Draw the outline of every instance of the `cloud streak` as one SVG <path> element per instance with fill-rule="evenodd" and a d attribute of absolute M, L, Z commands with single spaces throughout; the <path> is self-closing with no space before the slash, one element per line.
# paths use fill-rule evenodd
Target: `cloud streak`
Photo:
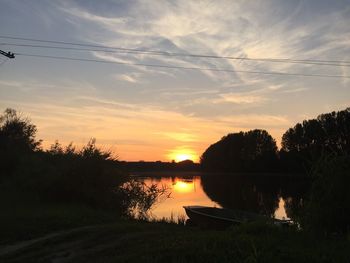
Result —
<path fill-rule="evenodd" d="M 17 108 L 33 117 L 34 122 L 38 124 L 40 136 L 49 142 L 58 139 L 69 142 L 73 140 L 81 144 L 93 136 L 102 144 L 117 146 L 117 152 L 124 159 L 162 159 L 172 149 L 182 146 L 200 153 L 209 145 L 228 133 L 256 128 L 266 128 L 278 141 L 286 129 L 302 119 L 297 116 L 314 116 L 333 107 L 337 109 L 350 103 L 349 79 L 325 79 L 249 74 L 241 72 L 218 72 L 157 68 L 142 66 L 43 60 L 17 56 L 13 63 L 6 63 L 0 70 L 0 106 Z M 53 39 L 71 42 L 93 43 L 100 45 L 188 54 L 202 54 L 250 58 L 280 58 L 301 59 L 350 60 L 350 8 L 347 1 L 277 1 L 273 0 L 239 1 L 224 0 L 214 1 L 189 1 L 185 0 L 165 1 L 136 0 L 130 1 L 45 1 L 26 4 L 22 1 L 6 1 L 0 12 L 0 23 L 4 24 L 4 34 Z M 311 74 L 329 74 L 349 76 L 349 67 L 337 67 L 222 59 L 196 58 L 188 56 L 156 56 L 148 54 L 131 54 L 99 52 L 76 52 L 22 49 L 13 47 L 16 53 L 42 52 L 46 54 L 99 59 L 124 63 L 140 63 L 186 67 L 221 68 L 237 71 L 270 71 Z"/>

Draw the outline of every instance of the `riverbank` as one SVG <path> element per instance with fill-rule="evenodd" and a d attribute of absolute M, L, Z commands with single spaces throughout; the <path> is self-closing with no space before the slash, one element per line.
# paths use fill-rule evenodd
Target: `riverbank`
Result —
<path fill-rule="evenodd" d="M 0 262 L 7 262 L 309 262 L 349 262 L 348 255 L 350 244 L 348 240 L 338 238 L 328 239 L 317 239 L 292 229 L 286 229 L 263 225 L 253 224 L 234 227 L 224 231 L 205 230 L 164 223 L 151 223 L 118 219 L 114 223 L 82 228 L 56 233 L 49 234 L 39 239 L 25 242 L 20 242 L 11 246 L 1 246 L 0 251 Z"/>
<path fill-rule="evenodd" d="M 327 239 L 318 237 L 291 229 L 285 229 L 272 226 L 253 224 L 233 227 L 225 231 L 206 230 L 167 223 L 155 222 L 151 223 L 140 221 L 122 219 L 112 210 L 97 210 L 81 204 L 60 204 L 38 203 L 23 196 L 6 194 L 2 191 L 0 222 L 0 262 L 8 263 L 25 262 L 142 262 L 291 262 L 348 262 L 348 252 L 350 248 L 349 238 L 332 237 Z"/>

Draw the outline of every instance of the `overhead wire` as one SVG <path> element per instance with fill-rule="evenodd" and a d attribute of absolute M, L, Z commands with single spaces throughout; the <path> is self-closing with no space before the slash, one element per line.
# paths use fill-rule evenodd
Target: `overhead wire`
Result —
<path fill-rule="evenodd" d="M 121 50 L 99 49 L 84 48 L 66 47 L 53 46 L 43 45 L 23 44 L 11 43 L 0 43 L 0 45 L 14 46 L 21 47 L 39 48 L 54 49 L 62 50 L 83 51 L 88 51 L 99 52 L 125 54 L 143 54 L 161 56 L 173 56 L 171 53 L 169 54 L 150 53 L 146 51 L 126 50 Z M 273 62 L 285 63 L 300 64 L 316 65 L 325 66 L 333 66 L 346 67 L 350 67 L 350 61 L 349 64 L 345 63 L 338 63 L 312 62 L 290 61 L 280 61 L 274 60 L 258 59 L 254 59 L 254 60 L 258 61 Z M 239 59 L 241 60 L 245 58 L 237 58 L 237 60 Z M 212 58 L 214 57 L 209 57 Z M 223 58 L 225 57 L 220 57 Z"/>
<path fill-rule="evenodd" d="M 107 50 L 97 50 L 99 51 L 112 52 L 112 50 L 116 50 L 128 52 L 132 52 L 144 54 L 160 55 L 169 56 L 181 56 L 203 58 L 220 59 L 237 60 L 260 61 L 264 62 L 287 63 L 309 64 L 316 65 L 344 66 L 350 65 L 350 61 L 334 60 L 327 60 L 305 59 L 274 58 L 253 58 L 245 57 L 223 56 L 203 54 L 181 53 L 171 52 L 165 51 L 161 51 L 146 49 L 138 49 L 119 47 L 92 44 L 80 43 L 61 41 L 49 40 L 30 38 L 17 37 L 7 36 L 0 35 L 0 39 L 9 39 L 27 41 L 46 43 L 65 45 L 77 46 L 90 47 L 102 49 L 109 49 Z M 58 48 L 65 49 L 78 50 L 78 49 L 59 47 L 51 47 L 45 46 L 45 48 Z M 40 45 L 18 44 L 14 44 L 15 45 L 25 45 L 35 47 Z"/>
<path fill-rule="evenodd" d="M 45 58 L 52 59 L 66 60 L 75 61 L 80 61 L 102 63 L 124 65 L 142 66 L 151 67 L 161 68 L 178 69 L 192 70 L 209 71 L 222 72 L 241 73 L 256 74 L 271 75 L 294 76 L 312 77 L 335 78 L 350 78 L 350 76 L 335 75 L 317 74 L 292 73 L 283 72 L 267 71 L 256 71 L 240 70 L 236 70 L 220 68 L 212 68 L 194 67 L 174 66 L 168 65 L 150 64 L 144 63 L 122 62 L 103 60 L 92 59 L 76 58 L 72 57 L 56 56 L 36 54 L 19 53 L 15 53 L 15 55 L 31 57 Z"/>
<path fill-rule="evenodd" d="M 161 51 L 142 49 L 136 49 L 117 47 L 89 44 L 60 41 L 18 37 L 0 35 L 1 38 L 45 43 L 56 44 L 55 46 L 49 45 L 26 44 L 20 43 L 0 43 L 0 45 L 5 45 L 22 47 L 41 48 L 66 50 L 79 51 L 88 51 L 112 53 L 139 54 L 166 56 L 182 56 L 202 58 L 231 59 L 235 59 L 240 61 L 244 60 L 268 62 L 289 63 L 306 64 L 328 66 L 333 66 L 350 67 L 350 61 L 330 60 L 307 60 L 264 58 L 258 58 L 236 57 L 226 56 L 206 55 L 186 53 L 176 53 Z M 350 76 L 339 75 L 321 74 L 294 73 L 270 71 L 238 70 L 219 68 L 187 67 L 181 66 L 165 65 L 130 62 L 121 62 L 93 59 L 77 58 L 71 57 L 47 55 L 38 54 L 18 53 L 14 54 L 23 56 L 53 59 L 105 63 L 110 63 L 122 65 L 128 65 L 152 67 L 163 68 L 182 69 L 224 72 L 257 74 L 270 75 L 299 76 L 310 77 L 339 78 L 350 78 Z M 59 45 L 66 45 L 64 46 L 56 46 Z M 80 47 L 87 47 L 85 48 L 78 48 Z"/>

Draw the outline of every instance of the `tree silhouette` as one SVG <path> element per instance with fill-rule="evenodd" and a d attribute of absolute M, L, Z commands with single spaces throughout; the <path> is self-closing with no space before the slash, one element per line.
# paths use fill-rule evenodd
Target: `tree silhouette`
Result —
<path fill-rule="evenodd" d="M 18 114 L 15 110 L 8 108 L 4 112 L 0 117 L 0 175 L 0 180 L 13 173 L 14 169 L 18 166 L 21 158 L 25 155 L 32 153 L 40 148 L 41 141 L 35 139 L 37 130 L 35 125 L 31 124 L 30 120 Z"/>
<path fill-rule="evenodd" d="M 203 169 L 207 171 L 226 172 L 234 172 L 247 171 L 251 172 L 260 171 L 271 171 L 276 170 L 277 164 L 277 148 L 275 140 L 264 130 L 255 129 L 247 132 L 232 133 L 225 136 L 219 141 L 213 144 L 205 151 L 201 157 L 201 164 Z"/>
<path fill-rule="evenodd" d="M 41 141 L 35 138 L 37 130 L 36 126 L 32 124 L 29 119 L 18 114 L 17 114 L 16 110 L 8 108 L 4 112 L 4 113 L 0 118 L 0 134 L 1 148 L 9 148 L 17 150 L 28 150 L 30 151 L 37 150 L 41 143 Z"/>
<path fill-rule="evenodd" d="M 298 170 L 305 168 L 309 168 L 310 164 L 316 160 L 320 159 L 324 155 L 330 154 L 330 153 L 338 155 L 350 154 L 350 108 L 347 108 L 346 110 L 319 115 L 316 119 L 305 120 L 301 123 L 296 124 L 293 128 L 288 129 L 282 138 L 282 146 L 280 154 L 283 164 L 291 169 Z"/>

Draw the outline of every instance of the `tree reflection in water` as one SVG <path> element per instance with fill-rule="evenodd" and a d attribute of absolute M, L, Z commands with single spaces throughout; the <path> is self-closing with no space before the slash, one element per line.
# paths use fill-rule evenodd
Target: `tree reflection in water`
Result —
<path fill-rule="evenodd" d="M 201 179 L 202 187 L 209 198 L 226 208 L 243 210 L 263 214 L 270 216 L 274 216 L 275 212 L 279 205 L 280 198 L 283 198 L 285 205 L 286 215 L 293 220 L 298 220 L 300 209 L 308 187 L 306 180 L 295 176 L 272 175 L 260 174 L 256 175 L 244 174 L 204 174 Z"/>

